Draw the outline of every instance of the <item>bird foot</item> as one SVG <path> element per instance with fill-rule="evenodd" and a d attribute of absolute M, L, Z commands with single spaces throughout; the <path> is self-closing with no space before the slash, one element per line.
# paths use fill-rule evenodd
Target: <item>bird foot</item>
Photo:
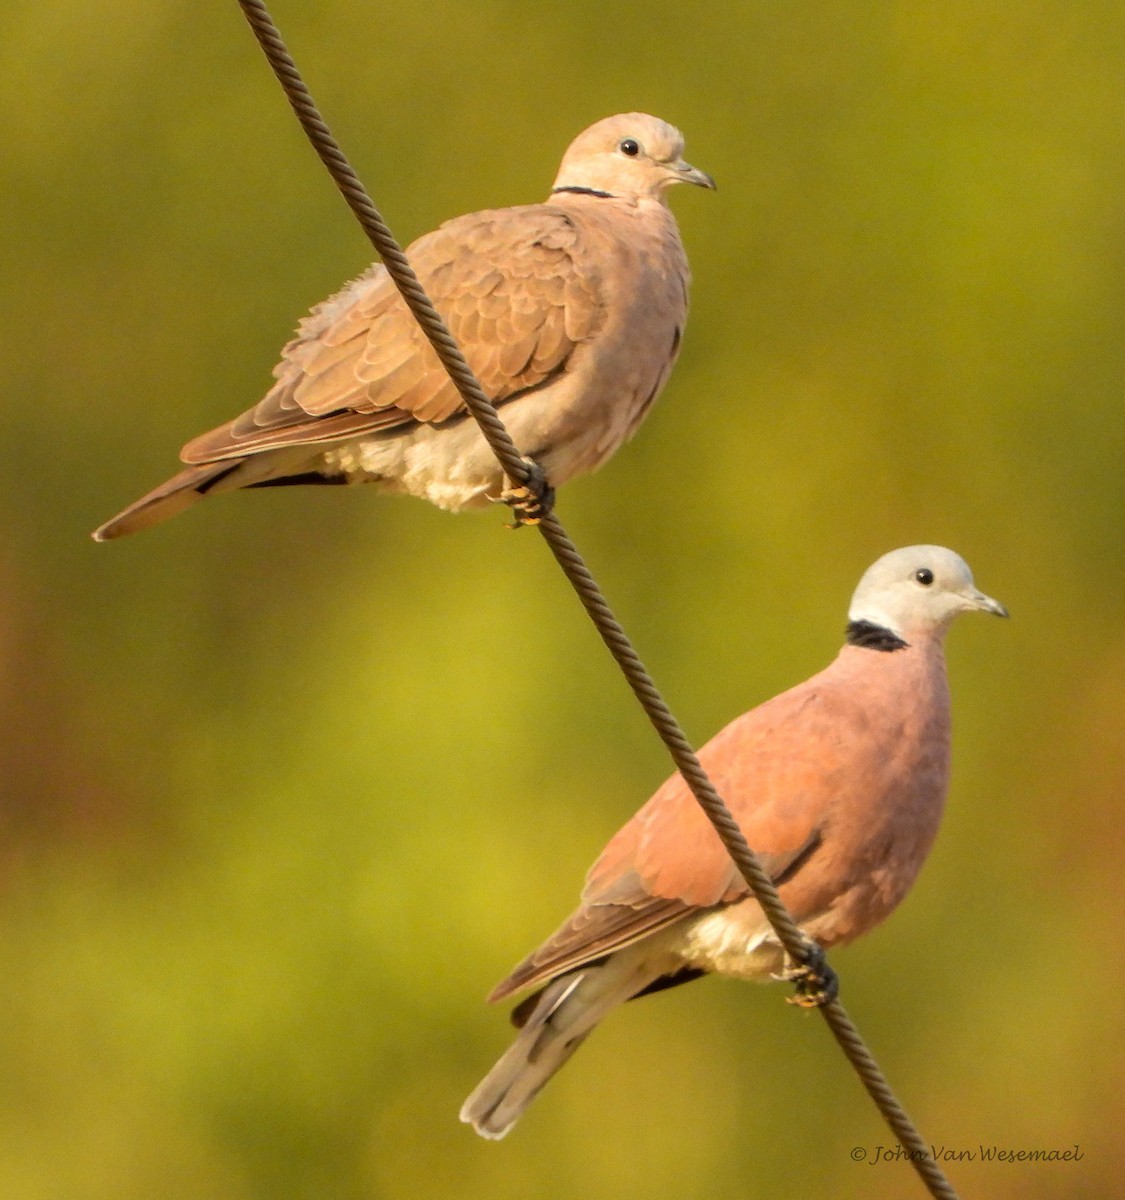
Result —
<path fill-rule="evenodd" d="M 821 947 L 812 942 L 805 962 L 796 965 L 789 960 L 783 970 L 773 977 L 779 981 L 793 983 L 795 987 L 795 995 L 787 998 L 787 1002 L 805 1008 L 821 1007 L 835 1000 L 839 991 L 839 978 L 829 965 Z"/>
<path fill-rule="evenodd" d="M 522 485 L 514 485 L 510 478 L 505 476 L 503 489 L 499 497 L 489 497 L 496 502 L 507 504 L 512 510 L 515 520 L 507 527 L 515 529 L 525 525 L 537 525 L 554 508 L 555 492 L 547 480 L 542 468 L 530 458 L 523 458 L 528 470 L 527 482 Z"/>

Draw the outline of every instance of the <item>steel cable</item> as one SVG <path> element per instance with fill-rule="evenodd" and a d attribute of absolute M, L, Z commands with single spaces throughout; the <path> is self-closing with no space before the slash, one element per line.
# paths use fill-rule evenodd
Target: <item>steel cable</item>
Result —
<path fill-rule="evenodd" d="M 710 779 L 586 565 L 555 513 L 548 508 L 536 525 L 688 785 L 766 915 L 789 959 L 805 972 L 797 981 L 798 991 L 821 1012 L 832 1033 L 930 1193 L 940 1200 L 958 1199 L 837 996 L 837 979 L 821 949 L 801 932 Z M 522 456 L 443 321 L 425 293 L 400 246 L 325 123 L 262 0 L 239 0 L 240 6 L 308 138 L 376 250 L 410 310 L 422 328 L 507 476 L 542 499 L 549 490 L 534 464 Z"/>

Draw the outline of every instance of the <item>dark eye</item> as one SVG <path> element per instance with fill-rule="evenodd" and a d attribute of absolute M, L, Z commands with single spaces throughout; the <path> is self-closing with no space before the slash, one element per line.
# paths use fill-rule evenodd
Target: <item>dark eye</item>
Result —
<path fill-rule="evenodd" d="M 625 138 L 619 144 L 619 150 L 628 157 L 636 157 L 640 152 L 641 147 L 635 139 L 629 138 Z"/>
<path fill-rule="evenodd" d="M 933 572 L 927 568 L 920 568 L 914 574 L 914 579 L 923 586 L 930 586 L 934 580 Z"/>

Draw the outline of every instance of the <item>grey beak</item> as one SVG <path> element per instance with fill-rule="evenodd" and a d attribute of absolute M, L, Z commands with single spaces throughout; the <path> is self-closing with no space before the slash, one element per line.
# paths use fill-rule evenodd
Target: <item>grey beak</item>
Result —
<path fill-rule="evenodd" d="M 713 190 L 717 190 L 716 183 L 711 175 L 692 166 L 688 163 L 681 159 L 669 164 L 678 181 L 691 184 Z"/>
<path fill-rule="evenodd" d="M 1003 618 L 1009 618 L 1009 613 L 1006 607 L 998 601 L 978 591 L 972 597 L 973 607 L 981 611 L 990 613 Z"/>

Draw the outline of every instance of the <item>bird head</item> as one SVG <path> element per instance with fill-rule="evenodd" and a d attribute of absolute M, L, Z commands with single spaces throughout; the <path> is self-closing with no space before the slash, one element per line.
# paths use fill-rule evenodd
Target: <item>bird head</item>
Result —
<path fill-rule="evenodd" d="M 684 142 L 680 131 L 663 120 L 641 113 L 628 113 L 606 118 L 587 128 L 568 146 L 552 191 L 579 191 L 624 198 L 652 197 L 660 199 L 674 183 L 689 183 L 710 189 L 716 186 L 711 176 L 683 160 Z"/>
<path fill-rule="evenodd" d="M 981 611 L 1007 618 L 1008 612 L 1004 606 L 975 587 L 971 571 L 965 561 L 950 549 L 932 545 L 920 545 L 895 550 L 878 559 L 862 576 L 849 608 L 849 622 L 870 622 L 910 641 L 910 635 L 942 635 L 956 616 L 964 612 Z"/>

